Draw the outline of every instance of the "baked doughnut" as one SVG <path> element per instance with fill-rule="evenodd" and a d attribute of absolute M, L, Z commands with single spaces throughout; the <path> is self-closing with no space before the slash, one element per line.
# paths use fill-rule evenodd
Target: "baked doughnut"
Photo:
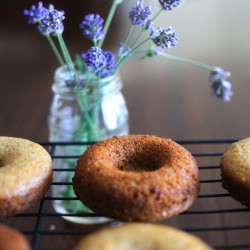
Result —
<path fill-rule="evenodd" d="M 73 250 L 100 250 L 98 249 L 107 250 L 135 250 L 181 250 L 213 250 L 209 246 L 197 237 L 180 230 L 167 226 L 145 223 L 129 223 L 117 227 L 111 228 L 106 228 L 96 232 L 83 238 L 78 242 Z"/>
<path fill-rule="evenodd" d="M 191 206 L 198 194 L 199 188 L 197 164 L 191 154 L 181 146 L 171 140 L 149 135 L 131 135 L 127 136 L 117 136 L 97 143 L 88 148 L 78 161 L 73 181 L 73 187 L 76 195 L 84 204 L 97 213 L 101 215 L 122 221 L 157 221 L 182 212 Z"/>
<path fill-rule="evenodd" d="M 31 250 L 31 249 L 26 238 L 18 231 L 9 227 L 4 225 L 0 225 L 0 249 L 3 250 Z"/>
<path fill-rule="evenodd" d="M 250 207 L 250 152 L 250 138 L 247 138 L 231 144 L 226 150 L 222 156 L 220 164 L 221 166 L 222 186 L 227 189 L 233 198 L 239 201 L 246 206 Z"/>
<path fill-rule="evenodd" d="M 0 136 L 0 218 L 7 217 L 20 213 L 31 207 L 41 199 L 48 189 L 52 179 L 52 161 L 50 156 L 46 150 L 40 145 L 25 139 Z"/>
<path fill-rule="evenodd" d="M 0 225 L 0 249 L 3 250 L 31 250 L 31 248 L 26 238 L 18 231 L 17 230 L 4 225 Z"/>

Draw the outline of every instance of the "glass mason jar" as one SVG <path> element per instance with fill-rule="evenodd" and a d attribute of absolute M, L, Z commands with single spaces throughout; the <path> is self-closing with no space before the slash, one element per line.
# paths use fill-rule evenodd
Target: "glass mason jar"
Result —
<path fill-rule="evenodd" d="M 52 90 L 54 94 L 52 101 L 48 118 L 49 134 L 49 141 L 54 142 L 90 142 L 99 141 L 117 135 L 126 135 L 129 133 L 128 118 L 128 112 L 125 100 L 121 91 L 122 87 L 122 82 L 119 74 L 99 80 L 99 87 L 93 87 L 93 85 L 86 85 L 86 76 L 78 72 L 78 81 L 81 81 L 81 87 L 73 88 L 65 83 L 72 82 L 73 75 L 64 67 L 60 67 L 55 71 L 54 82 L 52 86 Z M 75 197 L 71 183 L 78 157 L 72 158 L 68 156 L 79 156 L 86 150 L 86 146 L 80 145 L 73 146 L 67 145 L 57 145 L 53 154 L 59 156 L 64 156 L 61 158 L 55 158 L 53 163 L 55 169 L 65 169 L 65 171 L 54 171 L 54 182 L 61 182 L 69 185 L 52 185 L 52 195 L 60 199 L 53 201 L 54 209 L 59 213 L 75 214 L 79 213 L 92 212 L 79 201 L 70 198 Z M 94 224 L 107 222 L 109 218 L 99 217 L 63 216 L 66 220 L 77 223 L 88 224 Z"/>

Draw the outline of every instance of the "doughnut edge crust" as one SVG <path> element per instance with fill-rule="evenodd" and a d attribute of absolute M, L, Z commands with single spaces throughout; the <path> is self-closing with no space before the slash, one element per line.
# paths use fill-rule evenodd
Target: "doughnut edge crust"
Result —
<path fill-rule="evenodd" d="M 88 148 L 78 161 L 73 182 L 73 186 L 76 196 L 86 205 L 91 209 L 100 215 L 123 221 L 158 221 L 180 213 L 188 209 L 193 203 L 197 196 L 199 191 L 198 170 L 196 162 L 193 156 L 184 148 L 170 139 L 166 139 L 150 135 L 130 135 L 128 136 L 117 136 L 97 143 Z M 158 164 L 158 167 L 152 171 L 143 171 L 139 172 L 129 171 L 121 171 L 120 165 L 130 165 L 128 164 L 139 161 L 147 166 Z"/>
<path fill-rule="evenodd" d="M 40 145 L 26 139 L 12 137 L 0 136 L 0 218 L 9 217 L 21 213 L 35 205 L 45 194 L 48 190 L 51 182 L 53 173 L 52 160 L 48 152 Z"/>
<path fill-rule="evenodd" d="M 99 249 L 106 250 L 118 250 L 116 249 L 125 250 L 131 249 L 144 250 L 149 250 L 147 249 L 158 250 L 211 250 L 213 249 L 196 236 L 190 234 L 172 227 L 160 225 L 145 223 L 128 223 L 112 228 L 105 228 L 100 230 L 95 233 L 84 238 L 79 241 L 73 249 L 76 250 L 95 250 Z"/>

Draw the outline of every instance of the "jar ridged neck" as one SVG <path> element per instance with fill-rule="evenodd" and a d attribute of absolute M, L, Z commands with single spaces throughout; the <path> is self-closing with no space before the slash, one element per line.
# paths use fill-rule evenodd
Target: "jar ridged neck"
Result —
<path fill-rule="evenodd" d="M 73 87 L 66 84 L 68 82 L 74 82 L 74 74 L 67 70 L 65 66 L 63 66 L 58 68 L 55 72 L 54 78 L 54 82 L 52 86 L 52 90 L 54 93 L 67 96 L 72 95 L 76 95 L 77 92 L 83 92 L 88 95 L 89 98 L 98 98 L 107 97 L 110 95 L 114 95 L 117 91 L 117 93 L 121 91 L 122 87 L 122 82 L 119 73 L 99 80 L 98 83 L 95 81 L 91 82 L 87 82 L 86 76 L 82 73 L 80 71 L 76 71 L 78 80 L 82 81 L 82 87 Z"/>

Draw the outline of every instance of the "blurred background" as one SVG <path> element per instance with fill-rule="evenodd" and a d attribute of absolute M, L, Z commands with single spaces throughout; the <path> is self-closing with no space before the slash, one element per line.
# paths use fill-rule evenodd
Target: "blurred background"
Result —
<path fill-rule="evenodd" d="M 234 95 L 230 103 L 224 103 L 213 96 L 208 81 L 209 71 L 161 58 L 146 59 L 142 61 L 135 59 L 124 65 L 121 71 L 124 85 L 123 92 L 127 101 L 130 117 L 130 133 L 150 134 L 177 139 L 241 138 L 249 136 L 250 120 L 250 51 L 248 46 L 250 37 L 250 0 L 237 1 L 231 0 L 187 0 L 183 6 L 171 12 L 164 13 L 156 24 L 163 27 L 173 26 L 179 34 L 180 39 L 177 47 L 168 52 L 178 56 L 190 58 L 229 70 L 232 75 L 230 79 L 233 84 Z M 59 65 L 47 42 L 37 31 L 35 26 L 28 25 L 22 13 L 24 9 L 38 2 L 25 0 L 21 1 L 7 0 L 1 0 L 0 5 L 0 115 L 0 134 L 4 135 L 22 137 L 37 141 L 46 141 L 48 137 L 47 117 L 52 96 L 51 87 L 55 69 Z M 85 1 L 53 0 L 44 4 L 53 3 L 57 9 L 65 10 L 66 16 L 64 37 L 72 55 L 86 51 L 90 44 L 81 34 L 79 27 L 84 15 L 91 12 L 99 13 L 105 18 L 112 1 L 98 0 Z M 129 26 L 128 12 L 135 1 L 126 0 L 119 8 L 105 47 L 116 51 Z M 158 5 L 158 0 L 152 0 L 152 4 Z"/>

